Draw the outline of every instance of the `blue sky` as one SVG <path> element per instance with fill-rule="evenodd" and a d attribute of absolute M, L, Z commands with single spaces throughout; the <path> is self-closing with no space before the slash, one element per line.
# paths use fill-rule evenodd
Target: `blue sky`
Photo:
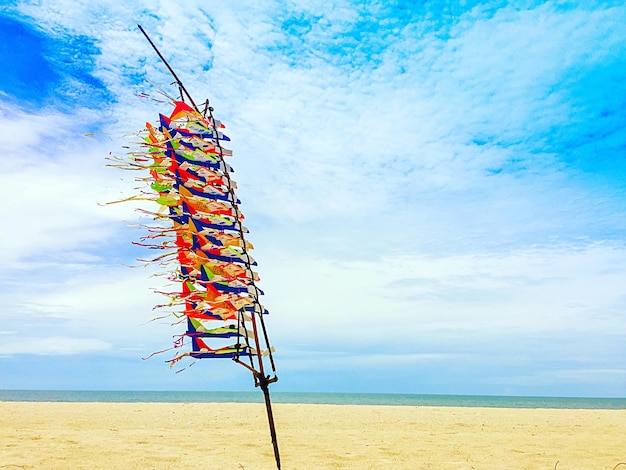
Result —
<path fill-rule="evenodd" d="M 163 322 L 150 322 L 160 280 L 150 268 L 128 266 L 147 253 L 131 244 L 142 232 L 128 226 L 142 221 L 133 204 L 99 206 L 134 192 L 133 176 L 104 167 L 107 155 L 124 153 L 138 130 L 170 107 L 137 93 L 159 98 L 158 86 L 173 94 L 172 80 L 137 29 L 137 22 L 146 28 L 197 101 L 210 98 L 231 139 L 240 198 L 259 266 L 280 379 L 274 390 L 626 397 L 625 365 L 626 291 L 626 9 L 621 2 L 506 2 L 502 1 L 390 2 L 187 2 L 185 9 L 166 1 L 7 1 L 0 8 L 0 124 L 4 217 L 0 258 L 0 388 L 81 389 L 246 390 L 253 387 L 248 372 L 229 361 L 206 360 L 177 375 L 168 369 L 163 355 L 142 362 L 141 357 L 170 346 L 176 329 Z"/>

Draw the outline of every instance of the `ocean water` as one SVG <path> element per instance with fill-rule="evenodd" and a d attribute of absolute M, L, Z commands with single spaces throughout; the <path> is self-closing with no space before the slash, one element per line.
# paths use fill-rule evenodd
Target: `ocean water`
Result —
<path fill-rule="evenodd" d="M 372 393 L 318 393 L 296 392 L 271 392 L 272 403 L 360 405 L 477 407 L 510 408 L 603 409 L 615 410 L 626 409 L 626 398 L 581 398 L 491 396 L 455 395 L 386 394 Z M 213 391 L 203 392 L 179 391 L 106 391 L 0 390 L 0 401 L 72 402 L 149 402 L 172 403 L 232 402 L 247 403 L 263 403 L 262 391 L 240 392 L 217 392 Z"/>

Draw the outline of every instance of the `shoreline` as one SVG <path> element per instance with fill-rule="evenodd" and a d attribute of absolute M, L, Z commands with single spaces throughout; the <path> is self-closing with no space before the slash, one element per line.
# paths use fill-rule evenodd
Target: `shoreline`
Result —
<path fill-rule="evenodd" d="M 611 470 L 626 459 L 626 410 L 602 410 L 354 405 L 292 404 L 275 403 L 273 408 L 283 469 L 410 469 L 471 468 L 489 470 L 494 468 L 553 469 L 558 461 L 558 470 L 587 468 Z M 0 461 L 6 468 L 125 468 L 129 469 L 199 467 L 240 470 L 270 469 L 275 467 L 264 405 L 259 403 L 140 403 L 0 402 Z"/>

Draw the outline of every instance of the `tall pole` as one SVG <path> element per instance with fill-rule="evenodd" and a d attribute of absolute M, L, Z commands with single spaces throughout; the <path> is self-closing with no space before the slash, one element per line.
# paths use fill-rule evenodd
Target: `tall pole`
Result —
<path fill-rule="evenodd" d="M 251 316 L 252 320 L 255 343 L 258 359 L 259 371 L 235 358 L 235 361 L 250 369 L 254 376 L 255 382 L 263 391 L 274 454 L 278 470 L 281 470 L 280 458 L 269 389 L 269 384 L 278 380 L 275 374 L 271 379 L 269 375 L 265 375 L 262 356 L 255 315 L 257 311 L 253 311 Z M 186 95 L 194 109 L 200 114 L 200 111 L 193 99 L 175 72 L 153 42 L 141 25 L 137 24 L 138 27 L 166 67 L 174 78 L 182 93 Z M 261 312 L 259 317 L 263 332 L 270 356 L 271 368 L 274 369 L 274 362 L 271 353 L 271 349 L 267 335 Z M 215 137 L 221 160 L 225 163 L 221 146 L 219 142 L 219 136 L 217 128 L 214 125 L 213 132 Z M 238 218 L 240 236 L 243 241 L 243 248 L 248 258 L 248 268 L 250 261 L 247 251 L 241 222 Z M 236 201 L 228 172 L 227 166 L 225 166 L 229 189 L 234 201 Z M 212 114 L 212 110 L 207 99 L 205 110 L 205 116 L 208 109 L 210 116 L 211 122 L 215 122 Z M 260 305 L 258 297 L 258 290 L 255 285 L 255 296 L 256 304 Z M 254 276 L 252 276 L 252 281 L 254 286 Z"/>

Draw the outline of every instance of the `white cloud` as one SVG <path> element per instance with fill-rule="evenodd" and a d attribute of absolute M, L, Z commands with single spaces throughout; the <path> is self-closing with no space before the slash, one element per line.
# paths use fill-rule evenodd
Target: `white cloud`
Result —
<path fill-rule="evenodd" d="M 51 337 L 32 337 L 28 336 L 4 341 L 0 344 L 0 354 L 9 355 L 23 354 L 42 355 L 69 355 L 90 353 L 108 350 L 112 346 L 108 343 L 98 339 L 88 338 L 62 337 L 55 336 Z"/>
<path fill-rule="evenodd" d="M 114 146 L 109 140 L 85 137 L 80 131 L 93 122 L 94 115 L 51 113 L 37 116 L 5 107 L 2 122 L 9 125 L 0 131 L 8 148 L 2 157 L 3 171 L 0 177 L 6 207 L 11 208 L 7 221 L 11 221 L 0 234 L 0 243 L 6 248 L 1 254 L 3 270 L 12 268 L 17 261 L 27 258 L 35 263 L 72 252 L 76 253 L 109 243 L 122 226 L 119 221 L 137 219 L 132 206 L 98 206 L 117 198 L 122 194 L 132 194 L 132 177 L 122 182 L 116 172 L 104 168 L 105 158 Z"/>
<path fill-rule="evenodd" d="M 343 344 L 348 351 L 364 345 L 398 341 L 419 349 L 422 343 L 414 339 L 447 331 L 459 337 L 470 335 L 490 336 L 515 332 L 519 335 L 545 334 L 559 336 L 582 332 L 597 335 L 622 329 L 626 320 L 622 314 L 626 301 L 621 288 L 626 280 L 626 271 L 622 268 L 626 252 L 612 247 L 593 246 L 574 252 L 545 250 L 522 251 L 501 255 L 487 253 L 445 257 L 415 256 L 391 256 L 375 261 L 341 262 L 325 259 L 271 256 L 263 266 L 262 287 L 269 293 L 268 306 L 272 314 L 268 319 L 276 344 L 310 343 L 305 348 L 315 348 L 316 344 Z M 493 336 L 489 341 L 499 341 Z"/>

